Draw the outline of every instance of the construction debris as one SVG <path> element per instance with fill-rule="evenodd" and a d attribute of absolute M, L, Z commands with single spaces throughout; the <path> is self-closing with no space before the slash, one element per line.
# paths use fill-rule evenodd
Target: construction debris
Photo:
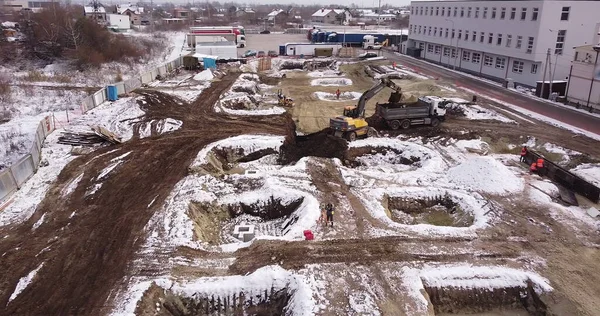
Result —
<path fill-rule="evenodd" d="M 95 146 L 101 144 L 119 144 L 122 142 L 120 137 L 106 129 L 100 126 L 91 126 L 92 132 L 63 132 L 59 138 L 58 143 L 67 145 L 80 146 Z"/>

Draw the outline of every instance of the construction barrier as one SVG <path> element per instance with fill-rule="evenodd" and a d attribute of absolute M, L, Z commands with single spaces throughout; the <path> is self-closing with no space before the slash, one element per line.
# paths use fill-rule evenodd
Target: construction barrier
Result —
<path fill-rule="evenodd" d="M 38 126 L 30 153 L 20 159 L 7 169 L 0 171 L 0 206 L 31 177 L 38 169 L 41 157 L 43 143 L 47 136 L 56 129 L 56 122 L 50 115 L 41 121 Z M 111 84 L 117 87 L 118 95 L 123 95 L 131 92 L 155 80 L 158 75 L 164 76 L 181 66 L 183 64 L 182 57 L 178 57 L 172 61 L 149 71 L 141 75 L 122 82 Z M 81 113 L 85 113 L 103 103 L 107 100 L 106 88 L 102 88 L 84 99 L 80 105 Z"/>
<path fill-rule="evenodd" d="M 552 162 L 546 159 L 540 154 L 532 150 L 528 150 L 524 160 L 528 165 L 537 161 L 538 158 L 544 158 L 544 165 L 545 169 L 543 172 L 543 176 L 545 176 L 568 189 L 585 197 L 594 203 L 598 203 L 600 199 L 600 188 L 587 181 Z"/>

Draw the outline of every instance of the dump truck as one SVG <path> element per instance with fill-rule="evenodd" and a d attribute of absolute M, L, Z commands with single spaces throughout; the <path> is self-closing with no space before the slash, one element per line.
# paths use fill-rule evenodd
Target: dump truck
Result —
<path fill-rule="evenodd" d="M 446 106 L 450 101 L 434 96 L 425 96 L 418 98 L 417 102 L 409 103 L 404 103 L 400 102 L 394 103 L 377 104 L 375 115 L 386 122 L 389 127 L 394 130 L 402 129 L 406 129 L 413 125 L 429 125 L 436 127 L 444 120 L 446 112 Z"/>

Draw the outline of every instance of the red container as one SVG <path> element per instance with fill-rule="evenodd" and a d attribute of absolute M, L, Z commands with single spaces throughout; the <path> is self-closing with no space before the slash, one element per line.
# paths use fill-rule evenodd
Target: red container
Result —
<path fill-rule="evenodd" d="M 304 230 L 303 233 L 305 237 L 305 240 L 313 240 L 314 238 L 314 236 L 311 230 Z"/>

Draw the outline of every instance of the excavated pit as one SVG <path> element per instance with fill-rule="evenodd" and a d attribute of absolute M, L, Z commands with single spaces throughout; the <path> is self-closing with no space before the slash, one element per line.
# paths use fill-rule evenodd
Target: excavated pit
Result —
<path fill-rule="evenodd" d="M 217 176 L 227 174 L 239 174 L 244 173 L 244 170 L 238 166 L 241 163 L 246 163 L 258 160 L 271 155 L 276 156 L 280 153 L 274 148 L 264 148 L 254 151 L 248 153 L 241 147 L 236 148 L 232 147 L 215 147 L 207 155 L 207 163 L 199 167 L 193 167 L 192 171 L 202 174 L 209 174 Z M 276 162 L 276 158 L 272 159 Z"/>
<path fill-rule="evenodd" d="M 267 199 L 258 201 L 250 204 L 239 202 L 225 204 L 192 202 L 190 205 L 188 215 L 192 220 L 194 224 L 194 239 L 199 241 L 206 242 L 211 245 L 216 245 L 240 241 L 232 235 L 236 225 L 254 225 L 255 236 L 282 236 L 287 234 L 292 225 L 296 223 L 299 217 L 294 213 L 304 201 L 302 197 L 294 200 L 284 201 L 280 198 L 271 196 Z M 254 189 L 263 184 L 256 180 Z"/>
<path fill-rule="evenodd" d="M 547 315 L 547 308 L 544 302 L 540 298 L 533 288 L 530 281 L 528 287 L 510 287 L 490 289 L 485 288 L 429 287 L 425 284 L 425 290 L 429 300 L 433 306 L 434 310 L 436 316 L 462 315 L 479 316 L 543 316 Z"/>
<path fill-rule="evenodd" d="M 378 164 L 378 162 L 384 162 L 390 164 L 399 164 L 409 166 L 420 166 L 421 158 L 409 155 L 403 155 L 403 151 L 395 148 L 376 146 L 378 147 L 368 146 L 362 147 L 352 147 L 348 148 L 343 161 L 346 166 L 354 168 L 363 166 L 372 167 Z"/>
<path fill-rule="evenodd" d="M 439 226 L 468 227 L 473 224 L 474 218 L 472 214 L 464 210 L 458 202 L 454 200 L 450 194 L 444 194 L 446 195 L 421 198 L 397 196 L 387 196 L 387 206 L 390 218 L 396 222 L 407 225 L 428 224 Z"/>
<path fill-rule="evenodd" d="M 137 306 L 136 315 L 196 316 L 225 315 L 229 316 L 246 315 L 254 315 L 277 316 L 286 314 L 286 307 L 290 301 L 291 295 L 287 288 L 280 289 L 266 288 L 259 291 L 247 293 L 242 291 L 226 295 L 209 295 L 197 293 L 190 297 L 177 294 L 170 290 L 166 290 L 154 284 L 144 293 L 144 294 Z"/>
<path fill-rule="evenodd" d="M 294 136 L 288 135 L 284 143 L 280 148 L 280 152 L 278 162 L 284 165 L 296 162 L 302 158 L 310 156 L 328 158 L 336 158 L 343 160 L 345 153 L 348 148 L 347 141 L 341 138 L 333 136 L 327 128 L 323 130 L 312 134 L 297 136 L 294 131 Z M 295 125 L 293 125 L 294 130 L 295 132 Z"/>

